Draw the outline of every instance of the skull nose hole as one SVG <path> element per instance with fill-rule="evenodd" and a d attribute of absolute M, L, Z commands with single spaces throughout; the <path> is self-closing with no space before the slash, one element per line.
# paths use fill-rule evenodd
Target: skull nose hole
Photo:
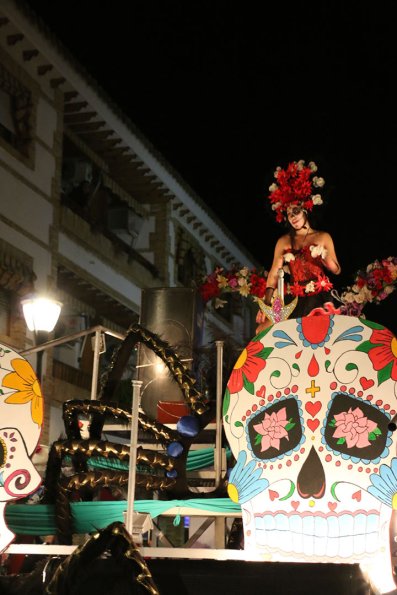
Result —
<path fill-rule="evenodd" d="M 309 454 L 300 471 L 297 480 L 297 488 L 299 495 L 303 498 L 322 498 L 325 492 L 325 476 L 323 467 L 318 455 L 314 447 L 312 447 Z"/>

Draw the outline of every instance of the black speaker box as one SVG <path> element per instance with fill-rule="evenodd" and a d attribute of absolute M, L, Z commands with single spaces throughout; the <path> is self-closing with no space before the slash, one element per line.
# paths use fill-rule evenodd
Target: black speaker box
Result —
<path fill-rule="evenodd" d="M 143 290 L 142 294 L 140 324 L 158 336 L 169 344 L 186 367 L 191 370 L 194 348 L 201 345 L 202 341 L 204 311 L 201 297 L 194 288 L 152 288 Z M 141 406 L 145 413 L 152 419 L 157 419 L 158 401 L 183 401 L 183 396 L 179 388 L 161 359 L 145 346 L 141 344 L 138 350 L 138 379 L 142 381 L 141 398 Z"/>

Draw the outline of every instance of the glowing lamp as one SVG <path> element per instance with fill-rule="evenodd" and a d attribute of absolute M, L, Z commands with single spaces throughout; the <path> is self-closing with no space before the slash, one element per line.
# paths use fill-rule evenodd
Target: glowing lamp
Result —
<path fill-rule="evenodd" d="M 35 332 L 42 331 L 51 332 L 54 328 L 58 320 L 62 307 L 62 303 L 45 297 L 38 296 L 36 297 L 28 298 L 21 301 L 24 317 L 29 330 Z"/>
<path fill-rule="evenodd" d="M 41 296 L 32 296 L 21 301 L 25 321 L 29 330 L 34 332 L 36 345 L 39 345 L 48 340 L 48 335 L 54 328 L 58 320 L 62 307 L 62 303 L 47 297 Z M 37 354 L 37 367 L 36 374 L 41 383 L 43 351 L 41 349 Z"/>

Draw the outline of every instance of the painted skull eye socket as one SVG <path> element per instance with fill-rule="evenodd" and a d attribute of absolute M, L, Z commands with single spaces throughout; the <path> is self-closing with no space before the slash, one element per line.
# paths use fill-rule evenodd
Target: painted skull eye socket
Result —
<path fill-rule="evenodd" d="M 327 443 L 333 450 L 350 456 L 368 460 L 377 459 L 383 452 L 387 442 L 389 418 L 379 410 L 368 403 L 360 401 L 345 394 L 338 394 L 334 398 L 328 413 L 325 424 L 324 437 Z"/>
<path fill-rule="evenodd" d="M 2 438 L 0 438 L 0 468 L 4 466 L 6 462 L 7 458 L 7 448 L 6 444 Z"/>
<path fill-rule="evenodd" d="M 258 459 L 265 460 L 274 459 L 296 447 L 302 439 L 302 429 L 298 406 L 295 398 L 289 398 L 277 402 L 263 410 L 260 411 L 250 419 L 247 425 L 248 437 L 251 447 L 253 455 Z"/>

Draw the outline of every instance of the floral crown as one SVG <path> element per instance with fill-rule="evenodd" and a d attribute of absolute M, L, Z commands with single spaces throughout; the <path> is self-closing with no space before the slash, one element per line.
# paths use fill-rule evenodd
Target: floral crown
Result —
<path fill-rule="evenodd" d="M 316 163 L 310 162 L 307 167 L 304 160 L 291 162 L 285 170 L 278 166 L 274 174 L 277 182 L 272 184 L 269 188 L 271 194 L 268 195 L 272 208 L 276 213 L 276 222 L 282 222 L 287 216 L 287 208 L 293 205 L 300 206 L 307 211 L 311 211 L 315 205 L 320 205 L 324 202 L 319 194 L 314 194 L 313 189 L 323 187 L 325 183 L 324 179 L 317 176 L 311 177 L 317 170 Z"/>

